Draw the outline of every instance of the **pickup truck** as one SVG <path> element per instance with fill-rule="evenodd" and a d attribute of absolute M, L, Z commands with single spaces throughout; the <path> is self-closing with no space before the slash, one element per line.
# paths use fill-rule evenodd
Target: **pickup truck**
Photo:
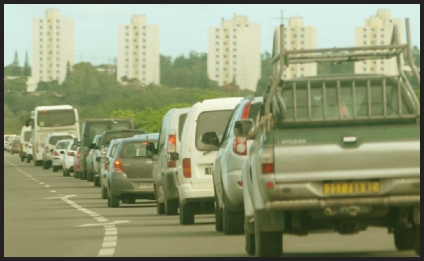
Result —
<path fill-rule="evenodd" d="M 399 75 L 369 74 L 332 75 L 276 80 L 271 80 L 255 124 L 246 119 L 239 122 L 243 127 L 242 134 L 253 140 L 247 160 L 242 169 L 246 250 L 248 254 L 260 256 L 282 256 L 283 234 L 302 235 L 327 231 L 353 235 L 372 226 L 387 228 L 394 236 L 394 244 L 398 250 L 413 250 L 420 255 L 420 104 L 403 72 L 400 68 Z M 385 46 L 331 49 L 333 54 L 329 54 L 327 49 L 289 51 L 283 48 L 283 25 L 277 35 L 281 35 L 279 50 L 274 50 L 274 76 L 270 79 L 280 79 L 289 63 L 320 61 L 332 62 L 372 60 L 395 58 L 401 69 L 401 54 L 411 57 L 410 39 L 406 45 L 399 44 L 397 35 L 398 29 L 394 27 L 392 44 Z M 409 58 L 409 66 L 416 69 Z M 407 36 L 409 33 L 409 21 L 407 21 Z M 420 82 L 418 74 L 414 74 L 415 78 Z"/>

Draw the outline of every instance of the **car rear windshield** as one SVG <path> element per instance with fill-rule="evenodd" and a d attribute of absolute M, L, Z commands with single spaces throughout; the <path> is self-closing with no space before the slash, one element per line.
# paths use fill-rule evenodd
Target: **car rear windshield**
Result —
<path fill-rule="evenodd" d="M 129 131 L 125 132 L 125 131 L 122 132 L 106 133 L 103 139 L 102 140 L 102 144 L 99 145 L 108 145 L 112 140 L 117 139 L 133 137 L 135 135 L 143 134 L 147 133 L 143 130 L 138 130 L 140 131 Z"/>
<path fill-rule="evenodd" d="M 25 131 L 24 134 L 24 141 L 27 142 L 30 140 L 31 136 L 31 131 Z"/>
<path fill-rule="evenodd" d="M 110 120 L 111 121 L 97 122 L 91 122 L 87 123 L 86 131 L 88 135 L 88 138 L 84 140 L 85 144 L 83 145 L 87 146 L 92 142 L 96 135 L 101 135 L 104 131 L 109 130 L 117 130 L 132 129 L 133 125 L 131 121 L 115 121 L 115 123 Z"/>
<path fill-rule="evenodd" d="M 67 148 L 69 144 L 69 142 L 61 142 L 57 144 L 56 149 L 67 149 Z"/>
<path fill-rule="evenodd" d="M 198 117 L 197 123 L 195 140 L 196 148 L 201 151 L 206 151 L 217 150 L 216 146 L 204 144 L 201 140 L 201 135 L 207 132 L 216 132 L 221 141 L 226 126 L 229 118 L 234 110 L 220 110 L 218 111 L 209 111 L 200 113 Z"/>
<path fill-rule="evenodd" d="M 125 142 L 122 146 L 120 150 L 119 156 L 123 158 L 125 158 L 146 157 L 146 146 L 148 142 L 146 141 L 138 141 L 134 142 Z M 157 147 L 157 142 L 152 142 L 156 145 L 154 146 Z"/>
<path fill-rule="evenodd" d="M 72 139 L 74 138 L 70 135 L 65 135 L 63 136 L 54 136 L 50 137 L 49 142 L 49 144 L 55 145 L 59 140 L 64 139 Z"/>
<path fill-rule="evenodd" d="M 358 119 L 397 118 L 414 113 L 415 108 L 412 101 L 405 93 L 405 85 L 396 77 L 386 77 L 377 79 L 343 80 L 338 81 L 334 80 L 330 81 L 306 81 L 286 82 L 282 90 L 281 95 L 285 105 L 285 109 L 278 105 L 276 96 L 274 97 L 272 111 L 277 121 L 277 126 L 281 127 L 286 123 L 300 122 L 335 121 L 346 121 Z"/>
<path fill-rule="evenodd" d="M 37 118 L 37 122 L 38 126 L 43 127 L 48 127 L 67 126 L 74 125 L 76 121 L 75 111 L 72 109 L 65 109 L 63 110 L 52 110 L 38 111 Z"/>

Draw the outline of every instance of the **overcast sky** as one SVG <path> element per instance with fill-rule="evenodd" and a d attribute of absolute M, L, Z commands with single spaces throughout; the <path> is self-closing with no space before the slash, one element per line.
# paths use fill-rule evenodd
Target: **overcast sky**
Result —
<path fill-rule="evenodd" d="M 299 16 L 303 18 L 305 25 L 317 27 L 317 48 L 354 46 L 354 38 L 355 26 L 364 26 L 364 19 L 375 16 L 378 9 L 389 9 L 393 18 L 410 18 L 413 45 L 417 45 L 420 50 L 420 4 L 382 4 L 354 5 L 342 4 L 338 5 L 298 4 L 287 5 L 281 4 L 258 5 L 244 4 L 217 5 L 211 4 L 141 4 L 137 5 L 131 4 L 120 5 L 104 4 L 98 5 L 76 4 L 4 4 L 4 65 L 12 64 L 14 52 L 18 51 L 21 66 L 27 51 L 31 61 L 31 36 L 32 18 L 44 18 L 46 9 L 52 8 L 60 10 L 60 17 L 74 19 L 74 62 L 87 61 L 93 64 L 110 63 L 117 55 L 117 29 L 119 24 L 130 24 L 131 17 L 135 14 L 146 15 L 147 23 L 158 25 L 160 32 L 160 53 L 174 58 L 181 55 L 186 55 L 191 51 L 202 53 L 207 51 L 207 27 L 219 27 L 222 18 L 227 19 L 232 19 L 234 13 L 248 16 L 249 21 L 259 23 L 261 27 L 261 52 L 271 51 L 273 34 L 273 27 L 280 25 L 282 9 L 284 18 Z"/>

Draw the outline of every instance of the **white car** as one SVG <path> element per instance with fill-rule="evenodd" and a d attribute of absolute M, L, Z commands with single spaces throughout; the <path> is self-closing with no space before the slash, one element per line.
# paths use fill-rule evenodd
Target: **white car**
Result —
<path fill-rule="evenodd" d="M 42 163 L 43 169 L 49 169 L 52 165 L 52 153 L 55 148 L 57 141 L 63 139 L 72 139 L 76 137 L 72 134 L 68 133 L 57 132 L 59 133 L 49 133 L 45 139 L 44 143 L 42 144 L 43 148 L 42 153 Z"/>
<path fill-rule="evenodd" d="M 30 163 L 33 158 L 32 142 L 32 138 L 30 138 L 30 139 L 25 150 L 26 150 L 26 162 L 29 163 Z"/>
<path fill-rule="evenodd" d="M 70 172 L 74 172 L 74 159 L 76 155 L 76 151 L 78 147 L 78 142 L 76 142 L 76 139 L 72 139 L 69 143 L 64 156 L 63 161 L 62 172 L 63 170 L 63 176 L 70 176 Z"/>
<path fill-rule="evenodd" d="M 236 106 L 242 99 L 242 97 L 234 97 L 232 98 L 221 98 L 205 100 L 197 103 L 192 106 L 189 111 L 186 118 L 182 133 L 178 168 L 180 219 L 180 223 L 184 225 L 194 223 L 194 214 L 213 214 L 215 210 L 214 205 L 215 201 L 212 174 L 212 166 L 217 153 L 219 140 L 223 134 L 228 121 Z M 213 139 L 214 142 L 205 143 L 205 139 Z M 205 134 L 214 132 L 217 136 L 212 136 Z M 214 143 L 214 145 L 209 144 Z"/>
<path fill-rule="evenodd" d="M 58 172 L 58 170 L 63 168 L 63 159 L 66 153 L 66 150 L 71 140 L 69 139 L 65 140 L 59 140 L 56 144 L 54 151 L 53 149 L 52 158 L 52 168 L 53 172 Z"/>

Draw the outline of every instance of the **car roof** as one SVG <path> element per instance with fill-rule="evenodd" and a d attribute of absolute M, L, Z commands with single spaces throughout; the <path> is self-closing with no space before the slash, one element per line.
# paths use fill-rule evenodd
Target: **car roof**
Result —
<path fill-rule="evenodd" d="M 134 129 L 124 129 L 122 130 L 108 130 L 104 131 L 102 135 L 109 133 L 113 133 L 128 132 L 136 132 L 145 131 L 146 133 L 148 132 L 144 130 Z"/>
<path fill-rule="evenodd" d="M 159 133 L 148 133 L 150 134 L 145 134 L 135 135 L 134 137 L 128 138 L 126 139 L 129 140 L 158 140 L 159 136 Z"/>

